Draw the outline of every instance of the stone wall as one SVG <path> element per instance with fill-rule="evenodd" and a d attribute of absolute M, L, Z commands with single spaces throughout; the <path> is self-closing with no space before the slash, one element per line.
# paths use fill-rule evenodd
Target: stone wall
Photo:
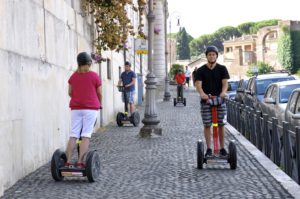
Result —
<path fill-rule="evenodd" d="M 65 146 L 67 141 L 70 128 L 70 121 L 69 98 L 67 94 L 68 88 L 67 80 L 76 67 L 76 56 L 79 51 L 92 51 L 92 44 L 91 23 L 87 17 L 82 17 L 79 0 L 28 0 L 24 1 L 16 0 L 1 0 L 0 5 L 0 24 L 1 28 L 0 41 L 0 88 L 1 92 L 0 103 L 0 144 L 1 148 L 0 191 L 9 187 L 19 179 L 36 169 L 50 160 L 54 149 Z M 92 70 L 99 71 L 95 65 Z"/>

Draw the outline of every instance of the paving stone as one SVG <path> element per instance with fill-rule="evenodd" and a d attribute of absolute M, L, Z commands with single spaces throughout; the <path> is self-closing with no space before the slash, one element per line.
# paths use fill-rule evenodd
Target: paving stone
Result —
<path fill-rule="evenodd" d="M 167 102 L 157 101 L 158 115 L 161 121 L 160 125 L 163 129 L 163 136 L 147 139 L 139 138 L 138 133 L 143 124 L 138 127 L 117 127 L 115 123 L 107 127 L 105 132 L 97 133 L 92 135 L 91 149 L 97 149 L 101 160 L 101 179 L 94 183 L 89 183 L 86 178 L 68 178 L 61 182 L 55 182 L 52 178 L 50 171 L 50 163 L 46 164 L 22 179 L 4 193 L 3 199 L 9 198 L 57 198 L 94 198 L 125 199 L 182 198 L 231 198 L 292 198 L 289 194 L 258 162 L 241 144 L 237 142 L 238 162 L 237 170 L 230 170 L 229 166 L 207 166 L 202 170 L 196 169 L 196 143 L 198 139 L 204 139 L 202 131 L 203 126 L 201 120 L 199 98 L 194 90 L 185 91 L 187 102 L 187 107 L 173 107 L 173 101 Z M 226 134 L 226 146 L 229 140 L 233 139 L 232 135 Z M 144 106 L 139 108 L 142 118 Z M 174 97 L 175 87 L 171 87 L 172 93 Z"/>

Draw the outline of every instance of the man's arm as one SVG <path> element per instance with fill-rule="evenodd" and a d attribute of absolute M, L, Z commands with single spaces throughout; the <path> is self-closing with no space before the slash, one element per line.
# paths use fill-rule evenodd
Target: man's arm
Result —
<path fill-rule="evenodd" d="M 118 86 L 121 86 L 122 81 L 121 76 L 118 82 Z M 123 84 L 123 86 L 124 86 L 124 85 Z"/>
<path fill-rule="evenodd" d="M 208 98 L 208 95 L 203 91 L 202 86 L 202 81 L 198 80 L 196 80 L 195 83 L 196 89 L 198 93 L 199 93 L 201 98 L 205 100 L 209 99 Z"/>
<path fill-rule="evenodd" d="M 220 95 L 220 97 L 225 97 L 226 95 L 226 93 L 228 89 L 228 79 L 222 79 L 222 91 Z"/>
<path fill-rule="evenodd" d="M 132 80 L 129 84 L 125 85 L 125 87 L 129 87 L 133 85 L 135 85 L 136 79 L 137 78 L 132 78 Z"/>

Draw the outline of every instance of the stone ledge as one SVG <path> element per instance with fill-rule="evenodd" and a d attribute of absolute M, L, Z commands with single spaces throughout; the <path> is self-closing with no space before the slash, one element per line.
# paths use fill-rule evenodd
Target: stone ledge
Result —
<path fill-rule="evenodd" d="M 287 190 L 288 194 L 289 193 L 296 199 L 300 199 L 300 186 L 291 178 L 284 172 L 274 163 L 267 157 L 249 141 L 239 132 L 233 127 L 229 124 L 227 122 L 227 125 L 225 125 L 226 131 L 232 135 L 248 150 L 250 154 L 252 154 L 259 163 Z"/>

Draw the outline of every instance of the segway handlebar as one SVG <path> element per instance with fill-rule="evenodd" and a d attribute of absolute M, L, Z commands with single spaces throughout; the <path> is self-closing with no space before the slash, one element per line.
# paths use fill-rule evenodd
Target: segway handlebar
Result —
<path fill-rule="evenodd" d="M 207 103 L 211 105 L 212 106 L 219 106 L 225 102 L 225 97 L 215 96 L 213 96 L 209 94 L 208 96 L 209 98 L 207 101 Z"/>

